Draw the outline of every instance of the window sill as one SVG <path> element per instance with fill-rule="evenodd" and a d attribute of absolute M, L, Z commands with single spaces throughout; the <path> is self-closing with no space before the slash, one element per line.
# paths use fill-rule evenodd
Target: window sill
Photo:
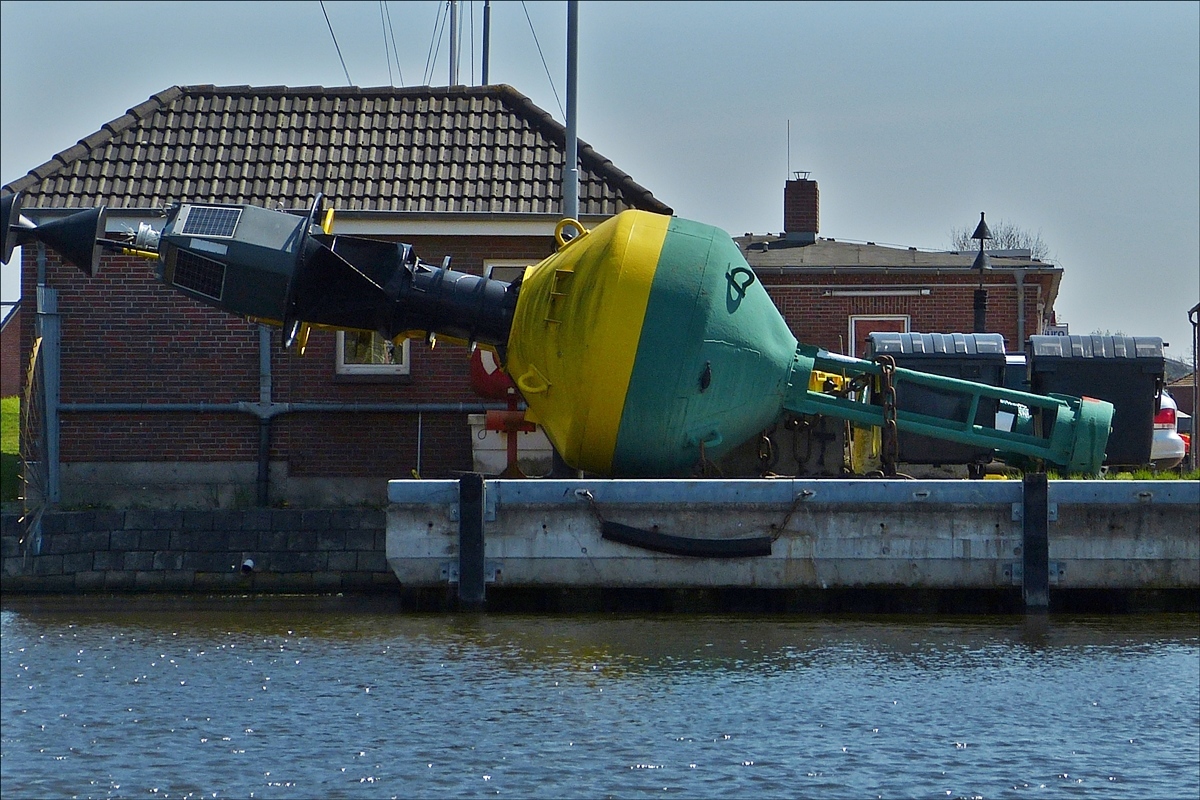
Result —
<path fill-rule="evenodd" d="M 334 384 L 383 384 L 404 385 L 413 383 L 412 374 L 394 374 L 334 373 Z"/>

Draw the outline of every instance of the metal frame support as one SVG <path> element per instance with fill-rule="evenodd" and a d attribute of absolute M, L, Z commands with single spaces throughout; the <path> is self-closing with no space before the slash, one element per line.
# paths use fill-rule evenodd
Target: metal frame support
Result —
<path fill-rule="evenodd" d="M 40 358 L 41 379 L 44 405 L 41 435 L 44 446 L 43 456 L 46 462 L 46 473 L 45 502 L 49 505 L 57 505 L 61 500 L 60 434 L 61 338 L 61 321 L 57 300 L 57 290 L 46 284 L 46 248 L 40 241 L 37 247 L 38 284 L 37 290 L 36 325 L 37 333 L 42 339 Z"/>
<path fill-rule="evenodd" d="M 1048 612 L 1049 588 L 1048 532 L 1049 520 L 1048 483 L 1046 473 L 1028 473 L 1023 478 L 1023 499 L 1022 596 L 1027 612 L 1042 613 Z"/>
<path fill-rule="evenodd" d="M 483 476 L 478 473 L 468 473 L 459 478 L 459 568 L 458 599 L 461 610 L 482 610 L 486 602 L 485 592 L 486 574 L 484 553 L 485 549 L 485 498 L 486 488 Z"/>

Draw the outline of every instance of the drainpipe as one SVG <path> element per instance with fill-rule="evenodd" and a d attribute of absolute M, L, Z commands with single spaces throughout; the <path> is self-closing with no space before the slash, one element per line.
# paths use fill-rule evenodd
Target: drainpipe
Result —
<path fill-rule="evenodd" d="M 1024 276 L 1024 268 L 1019 268 L 1014 272 L 1015 277 L 1017 297 L 1017 339 L 1015 351 L 1024 351 L 1025 333 L 1025 315 Z"/>
<path fill-rule="evenodd" d="M 259 436 L 257 482 L 257 504 L 261 507 L 269 506 L 270 482 L 269 470 L 270 462 L 271 432 L 271 417 L 263 414 L 259 419 Z M 259 324 L 259 405 L 268 409 L 272 403 L 272 382 L 271 337 L 270 329 L 265 325 Z"/>
<path fill-rule="evenodd" d="M 47 480 L 45 500 L 47 504 L 56 504 L 61 501 L 60 468 L 60 431 L 59 410 L 61 367 L 61 324 L 57 306 L 57 290 L 46 285 L 46 255 L 44 243 L 39 242 L 37 252 L 37 332 L 42 340 L 39 359 L 41 371 L 44 408 L 44 416 L 41 434 L 43 438 Z"/>
<path fill-rule="evenodd" d="M 450 413 L 479 414 L 494 410 L 505 410 L 509 407 L 503 403 L 345 403 L 315 402 L 279 403 L 270 401 L 270 369 L 269 365 L 270 333 L 268 329 L 266 336 L 267 367 L 260 371 L 260 402 L 210 403 L 84 403 L 54 404 L 58 412 L 70 413 L 247 413 L 259 418 L 259 443 L 257 484 L 258 504 L 265 507 L 269 502 L 269 466 L 271 422 L 278 415 L 293 413 L 414 413 L 418 415 L 417 471 L 420 475 L 423 413 Z M 51 462 L 55 469 L 54 474 L 57 481 L 57 463 Z M 57 458 L 57 437 L 55 437 L 55 458 Z M 267 400 L 263 402 L 264 384 Z M 47 398 L 47 409 L 51 405 Z"/>
<path fill-rule="evenodd" d="M 59 410 L 64 413 L 140 413 L 155 412 L 178 413 L 245 413 L 254 415 L 274 417 L 290 413 L 461 413 L 470 414 L 485 413 L 490 410 L 507 410 L 508 406 L 503 403 L 418 403 L 408 402 L 386 403 L 300 402 L 274 402 L 265 408 L 257 402 L 240 401 L 232 403 L 68 403 L 59 405 Z"/>

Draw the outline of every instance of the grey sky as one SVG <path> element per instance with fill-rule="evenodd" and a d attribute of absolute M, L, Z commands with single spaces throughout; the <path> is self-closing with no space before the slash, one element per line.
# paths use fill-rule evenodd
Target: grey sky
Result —
<path fill-rule="evenodd" d="M 935 249 L 949 246 L 951 228 L 974 226 L 980 211 L 1040 233 L 1065 273 L 1057 310 L 1075 334 L 1104 330 L 1164 337 L 1173 356 L 1190 355 L 1187 311 L 1200 296 L 1200 4 L 1007 3 L 857 4 L 585 2 L 580 13 L 580 136 L 685 217 L 719 225 L 733 234 L 781 230 L 783 183 L 790 169 L 811 171 L 821 188 L 821 235 Z M 345 77 L 318 2 L 34 3 L 0 3 L 0 179 L 11 182 L 156 92 L 175 84 L 345 85 Z M 507 82 L 562 119 L 520 2 L 494 1 L 491 82 Z M 379 2 L 330 2 L 325 3 L 352 80 L 361 87 L 389 84 Z M 438 1 L 389 2 L 405 85 L 423 84 Z M 559 95 L 565 103 L 565 2 L 526 2 Z M 467 37 L 474 8 L 475 57 L 464 43 L 460 80 L 478 83 L 482 2 L 460 3 Z M 16 297 L 15 266 L 4 267 L 2 299 Z M 445 39 L 430 84 L 447 83 Z M 791 121 L 790 166 L 786 130 Z"/>

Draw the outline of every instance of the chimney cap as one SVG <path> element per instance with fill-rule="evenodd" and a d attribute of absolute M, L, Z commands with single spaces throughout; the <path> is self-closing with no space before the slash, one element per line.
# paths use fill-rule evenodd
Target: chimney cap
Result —
<path fill-rule="evenodd" d="M 993 239 L 992 235 L 987 225 L 984 217 L 986 213 L 981 211 L 980 218 L 980 222 L 970 238 L 982 241 L 988 239 Z"/>

